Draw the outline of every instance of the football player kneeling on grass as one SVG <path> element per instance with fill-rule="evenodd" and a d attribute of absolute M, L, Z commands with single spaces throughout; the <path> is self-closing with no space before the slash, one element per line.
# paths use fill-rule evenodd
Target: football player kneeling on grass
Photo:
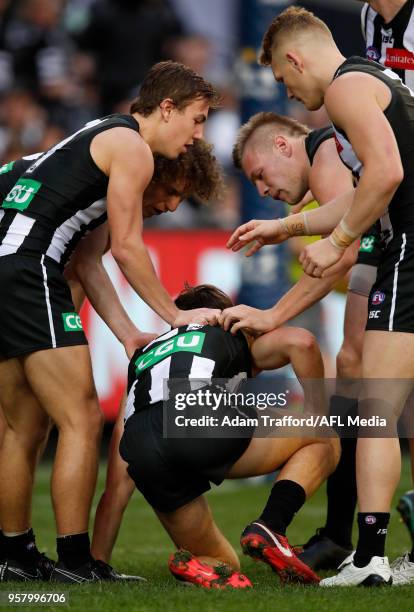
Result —
<path fill-rule="evenodd" d="M 254 340 L 240 333 L 233 335 L 219 327 L 189 325 L 172 330 L 136 352 L 130 363 L 125 427 L 120 446 L 120 454 L 127 464 L 129 475 L 151 506 L 178 549 L 169 559 L 169 569 L 177 579 L 210 588 L 243 588 L 252 586 L 248 578 L 239 573 L 240 566 L 237 554 L 216 525 L 204 495 L 212 482 L 218 485 L 225 479 L 244 478 L 271 473 L 281 467 L 263 512 L 245 528 L 240 539 L 243 552 L 270 565 L 282 580 L 303 583 L 318 583 L 319 577 L 295 555 L 286 537 L 286 530 L 298 510 L 335 468 L 339 457 L 339 446 L 335 438 L 305 438 L 292 429 L 291 437 L 253 438 L 254 427 L 241 427 L 243 438 L 235 427 L 229 437 L 163 437 L 164 381 L 178 379 L 189 391 L 199 379 L 228 379 L 248 377 L 262 369 L 275 369 L 291 361 L 298 378 L 323 378 L 323 366 L 319 350 L 312 335 L 304 330 L 292 328 L 275 330 Z M 203 285 L 186 289 L 175 301 L 179 308 L 188 309 L 202 305 L 222 309 L 231 306 L 231 298 L 213 286 Z M 211 416 L 212 408 L 198 405 L 176 413 L 185 417 Z M 256 415 L 255 410 L 229 406 L 219 413 L 221 422 L 224 414 L 231 418 L 238 414 Z M 95 532 L 93 550 L 99 559 L 105 536 Z M 123 475 L 124 496 L 131 484 Z M 121 462 L 113 454 L 112 463 Z M 110 555 L 111 546 L 106 548 L 106 556 Z M 167 409 L 176 412 L 170 402 Z"/>

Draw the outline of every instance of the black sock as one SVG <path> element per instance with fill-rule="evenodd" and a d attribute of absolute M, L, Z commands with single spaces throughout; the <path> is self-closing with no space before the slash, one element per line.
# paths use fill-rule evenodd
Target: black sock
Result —
<path fill-rule="evenodd" d="M 265 507 L 260 517 L 269 528 L 278 534 L 285 535 L 286 529 L 293 519 L 296 512 L 302 507 L 306 500 L 306 494 L 302 486 L 291 480 L 280 480 L 275 483 L 272 489 Z"/>
<path fill-rule="evenodd" d="M 3 534 L 4 547 L 7 557 L 16 561 L 29 565 L 34 561 L 38 553 L 35 542 L 35 537 L 32 529 L 29 529 L 27 532 L 16 536 L 7 536 Z"/>
<path fill-rule="evenodd" d="M 356 474 L 356 448 L 357 440 L 355 431 L 355 437 L 341 439 L 341 457 L 336 469 L 329 477 L 327 483 L 327 518 L 324 533 L 337 544 L 345 548 L 352 549 L 352 529 L 357 499 Z M 330 415 L 340 415 L 344 423 L 348 415 L 355 417 L 357 413 L 357 400 L 339 396 L 331 396 Z"/>
<path fill-rule="evenodd" d="M 357 567 L 364 567 L 369 563 L 372 557 L 376 556 L 383 557 L 385 552 L 385 543 L 387 532 L 387 528 L 390 516 L 390 513 L 381 512 L 379 513 L 371 512 L 373 513 L 358 513 L 359 538 L 353 564 Z"/>
<path fill-rule="evenodd" d="M 92 559 L 90 552 L 90 541 L 88 532 L 66 536 L 61 536 L 57 538 L 57 547 L 58 561 L 63 562 L 68 569 L 74 569 L 79 567 Z"/>

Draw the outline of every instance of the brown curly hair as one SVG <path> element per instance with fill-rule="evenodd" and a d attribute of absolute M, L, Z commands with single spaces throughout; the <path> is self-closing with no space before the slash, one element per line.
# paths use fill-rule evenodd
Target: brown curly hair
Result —
<path fill-rule="evenodd" d="M 153 182 L 168 185 L 178 181 L 184 180 L 184 187 L 183 191 L 184 197 L 196 197 L 204 202 L 220 199 L 224 193 L 224 178 L 222 168 L 215 156 L 212 154 L 213 146 L 202 140 L 196 140 L 192 146 L 188 148 L 187 152 L 181 155 L 176 159 L 168 159 L 160 155 L 154 155 L 155 168 L 153 178 Z"/>
<path fill-rule="evenodd" d="M 272 62 L 272 52 L 283 36 L 291 33 L 296 34 L 310 29 L 317 30 L 319 35 L 324 34 L 332 38 L 331 32 L 325 23 L 311 12 L 304 8 L 299 6 L 290 6 L 274 18 L 264 35 L 261 51 L 259 57 L 259 64 L 265 66 L 270 66 Z"/>

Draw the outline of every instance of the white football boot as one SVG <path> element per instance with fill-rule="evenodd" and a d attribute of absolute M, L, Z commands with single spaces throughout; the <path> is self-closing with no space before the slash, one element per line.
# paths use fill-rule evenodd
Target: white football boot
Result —
<path fill-rule="evenodd" d="M 410 584 L 414 584 L 414 563 L 410 561 L 409 554 L 407 551 L 407 553 L 395 559 L 391 565 L 392 576 L 393 580 L 393 586 L 397 586 Z"/>
<path fill-rule="evenodd" d="M 387 557 L 381 557 L 375 556 L 370 560 L 369 564 L 361 568 L 355 566 L 353 562 L 354 552 L 348 556 L 338 568 L 339 573 L 334 576 L 326 578 L 320 581 L 319 587 L 356 586 L 360 585 L 364 586 L 379 586 L 392 584 L 392 574 Z"/>

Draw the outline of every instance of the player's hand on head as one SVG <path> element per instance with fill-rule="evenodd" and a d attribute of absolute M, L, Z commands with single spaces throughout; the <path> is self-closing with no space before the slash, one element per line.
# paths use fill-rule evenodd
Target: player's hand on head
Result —
<path fill-rule="evenodd" d="M 275 326 L 271 315 L 269 311 L 262 310 L 243 305 L 237 305 L 223 310 L 218 321 L 225 331 L 229 331 L 234 334 L 241 329 L 247 331 L 253 335 L 259 335 L 274 329 Z"/>
<path fill-rule="evenodd" d="M 317 277 L 323 277 L 328 269 L 339 261 L 344 253 L 330 242 L 329 238 L 325 238 L 306 246 L 303 250 L 299 257 L 299 260 L 302 265 L 304 272 L 310 276 Z"/>
<path fill-rule="evenodd" d="M 253 220 L 238 227 L 232 235 L 226 244 L 227 248 L 237 252 L 246 247 L 245 257 L 248 257 L 254 254 L 264 245 L 279 244 L 289 238 L 289 234 L 285 230 L 283 226 L 278 219 L 274 220 Z"/>
<path fill-rule="evenodd" d="M 179 310 L 179 313 L 176 318 L 173 322 L 172 327 L 174 328 L 193 323 L 194 324 L 204 325 L 208 324 L 213 326 L 217 324 L 218 318 L 221 313 L 221 309 L 199 308 L 198 309 L 186 310 Z"/>
<path fill-rule="evenodd" d="M 143 332 L 137 329 L 135 333 L 130 335 L 123 343 L 124 348 L 128 358 L 131 359 L 134 354 L 136 350 L 148 344 L 157 338 L 158 334 L 152 333 Z"/>

